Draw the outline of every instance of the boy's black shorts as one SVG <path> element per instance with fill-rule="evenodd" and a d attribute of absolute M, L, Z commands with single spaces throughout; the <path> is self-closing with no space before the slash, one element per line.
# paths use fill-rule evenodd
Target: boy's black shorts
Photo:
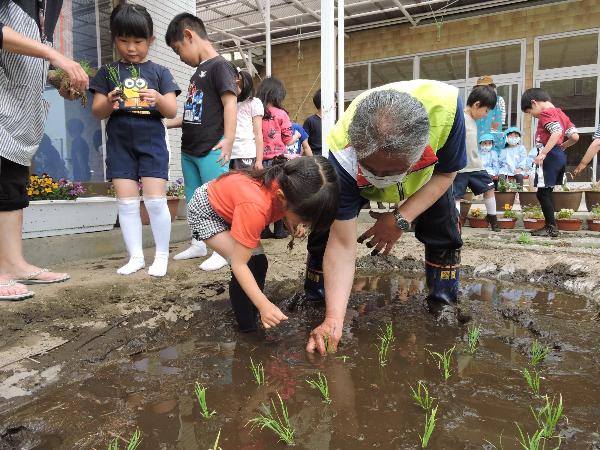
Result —
<path fill-rule="evenodd" d="M 29 168 L 0 156 L 0 211 L 13 211 L 26 208 L 29 204 L 29 198 L 27 194 L 27 185 L 29 181 Z"/>
<path fill-rule="evenodd" d="M 494 189 L 494 182 L 488 172 L 484 170 L 477 171 L 458 173 L 455 178 L 453 183 L 454 199 L 463 199 L 467 187 L 470 188 L 474 195 L 478 195 Z"/>

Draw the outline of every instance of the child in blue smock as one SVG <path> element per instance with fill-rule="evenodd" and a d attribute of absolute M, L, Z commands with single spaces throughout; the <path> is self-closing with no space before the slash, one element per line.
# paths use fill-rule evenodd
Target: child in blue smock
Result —
<path fill-rule="evenodd" d="M 499 171 L 499 162 L 498 155 L 494 149 L 494 138 L 490 133 L 482 134 L 479 140 L 479 155 L 482 163 L 483 169 L 487 171 L 494 181 L 497 188 L 497 183 Z"/>
<path fill-rule="evenodd" d="M 499 175 L 503 175 L 510 179 L 514 179 L 519 186 L 523 187 L 523 179 L 527 172 L 527 152 L 525 148 L 521 143 L 521 133 L 519 129 L 515 127 L 511 127 L 505 131 L 505 138 L 506 144 L 499 156 Z"/>

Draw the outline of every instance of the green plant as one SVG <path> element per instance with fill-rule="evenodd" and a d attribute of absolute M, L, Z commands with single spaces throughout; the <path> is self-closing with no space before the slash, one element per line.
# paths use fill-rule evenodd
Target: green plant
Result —
<path fill-rule="evenodd" d="M 593 220 L 600 220 L 600 205 L 597 204 L 596 206 L 595 204 L 591 211 L 591 215 Z"/>
<path fill-rule="evenodd" d="M 195 391 L 201 411 L 201 415 L 206 419 L 208 419 L 214 415 L 217 411 L 209 411 L 206 401 L 206 392 L 207 388 L 204 387 L 197 382 L 195 384 Z"/>
<path fill-rule="evenodd" d="M 598 182 L 592 182 L 590 186 L 590 190 L 595 192 L 600 191 L 600 182 L 596 181 Z"/>
<path fill-rule="evenodd" d="M 540 205 L 531 205 L 529 206 L 523 207 L 522 212 L 523 210 L 523 217 L 527 219 L 544 219 L 543 212 Z"/>
<path fill-rule="evenodd" d="M 121 80 L 120 78 L 120 74 L 118 66 L 114 66 L 110 64 L 109 63 L 106 67 L 109 81 L 111 81 L 113 85 L 117 88 L 122 89 L 123 85 Z"/>
<path fill-rule="evenodd" d="M 476 207 L 475 208 L 471 208 L 468 213 L 468 217 L 473 218 L 481 218 L 483 217 L 483 213 L 481 209 Z"/>
<path fill-rule="evenodd" d="M 168 185 L 166 194 L 168 197 L 172 197 L 183 198 L 185 195 L 185 191 L 184 182 L 183 178 L 178 178 L 172 183 Z"/>
<path fill-rule="evenodd" d="M 540 376 L 538 372 L 534 369 L 530 372 L 527 368 L 523 368 L 520 372 L 525 379 L 529 387 L 534 395 L 539 396 L 540 388 Z"/>
<path fill-rule="evenodd" d="M 222 448 L 218 445 L 219 443 L 221 431 L 221 429 L 219 429 L 218 434 L 217 434 L 215 442 L 212 449 L 209 450 L 222 450 Z"/>
<path fill-rule="evenodd" d="M 555 399 L 554 397 L 550 403 L 549 397 L 545 395 L 546 404 L 536 413 L 534 409 L 530 407 L 533 415 L 536 421 L 541 428 L 542 434 L 545 439 L 551 439 L 555 437 L 556 427 L 563 414 L 563 408 L 562 395 L 559 393 L 559 399 L 555 407 Z"/>
<path fill-rule="evenodd" d="M 381 367 L 386 367 L 388 360 L 388 353 L 392 342 L 394 341 L 393 326 L 391 321 L 386 324 L 385 328 L 380 327 L 379 331 L 378 360 Z"/>
<path fill-rule="evenodd" d="M 443 376 L 445 381 L 451 376 L 451 371 L 450 366 L 452 354 L 455 349 L 455 345 L 453 347 L 447 350 L 442 354 L 437 352 L 433 352 L 427 349 L 426 349 L 429 353 L 437 362 L 439 368 Z"/>
<path fill-rule="evenodd" d="M 317 379 L 310 379 L 305 381 L 314 389 L 318 389 L 321 394 L 323 398 L 323 402 L 329 404 L 331 403 L 331 399 L 329 394 L 327 378 L 321 372 L 317 372 Z"/>
<path fill-rule="evenodd" d="M 572 209 L 568 209 L 562 208 L 557 214 L 556 212 L 556 217 L 558 220 L 563 219 L 571 219 L 574 214 L 574 210 Z"/>
<path fill-rule="evenodd" d="M 425 414 L 424 435 L 418 434 L 421 439 L 421 448 L 427 448 L 430 439 L 435 427 L 436 421 L 436 415 L 438 407 L 437 406 L 431 410 L 430 414 Z"/>
<path fill-rule="evenodd" d="M 570 192 L 571 190 L 571 189 L 566 181 L 565 183 L 563 183 L 562 187 L 562 191 L 566 192 Z"/>
<path fill-rule="evenodd" d="M 281 412 L 278 411 L 272 398 L 270 408 L 263 404 L 264 412 L 258 416 L 248 421 L 249 422 L 245 425 L 252 424 L 251 430 L 254 430 L 255 427 L 259 426 L 261 430 L 267 428 L 274 432 L 279 437 L 279 441 L 282 441 L 291 446 L 294 445 L 294 437 L 295 431 L 289 421 L 289 417 L 287 409 L 279 393 L 277 393 L 279 400 Z"/>
<path fill-rule="evenodd" d="M 530 366 L 535 367 L 544 360 L 549 353 L 550 349 L 548 346 L 540 344 L 536 339 L 532 343 L 530 350 Z"/>
<path fill-rule="evenodd" d="M 511 205 L 507 203 L 504 206 L 503 218 L 510 219 L 516 219 L 517 217 L 517 215 L 515 211 L 514 212 Z"/>
<path fill-rule="evenodd" d="M 325 349 L 327 354 L 334 353 L 334 350 L 331 344 L 329 335 L 326 335 L 323 337 L 324 341 Z"/>
<path fill-rule="evenodd" d="M 336 359 L 339 359 L 343 361 L 343 363 L 347 363 L 345 362 L 351 357 L 344 355 L 336 357 Z"/>
<path fill-rule="evenodd" d="M 479 342 L 479 338 L 481 334 L 481 328 L 473 325 L 468 328 L 467 335 L 469 351 L 470 354 L 474 354 L 476 352 Z"/>
<path fill-rule="evenodd" d="M 521 232 L 518 237 L 517 239 L 517 243 L 523 245 L 529 245 L 533 242 L 529 233 L 525 232 Z"/>
<path fill-rule="evenodd" d="M 141 442 L 141 434 L 139 430 L 136 430 L 133 434 L 130 440 L 128 441 L 118 436 L 109 444 L 108 450 L 119 450 L 119 440 L 123 440 L 128 444 L 125 450 L 134 450 L 138 448 Z"/>
<path fill-rule="evenodd" d="M 254 364 L 252 358 L 250 358 L 251 368 L 252 373 L 254 377 L 256 384 L 260 386 L 261 385 L 265 384 L 265 378 L 264 367 L 261 361 L 257 364 Z"/>
<path fill-rule="evenodd" d="M 542 435 L 542 430 L 537 430 L 531 437 L 528 433 L 525 435 L 520 427 L 518 423 L 516 423 L 517 428 L 519 432 L 520 437 L 518 438 L 518 442 L 524 450 L 540 450 L 544 449 L 545 445 L 544 439 Z"/>
<path fill-rule="evenodd" d="M 412 386 L 409 386 L 411 390 L 411 395 L 416 404 L 422 408 L 423 410 L 428 411 L 432 408 L 433 402 L 436 399 L 429 395 L 428 389 L 424 383 L 420 380 L 418 383 L 416 392 Z"/>
<path fill-rule="evenodd" d="M 56 180 L 44 173 L 40 176 L 36 175 L 30 175 L 27 187 L 27 195 L 32 200 L 73 200 L 87 192 L 80 182 L 73 182 L 62 179 Z"/>

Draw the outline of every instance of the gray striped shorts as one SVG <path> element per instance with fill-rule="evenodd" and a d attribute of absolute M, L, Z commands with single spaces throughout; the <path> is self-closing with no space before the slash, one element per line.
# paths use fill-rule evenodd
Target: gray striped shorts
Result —
<path fill-rule="evenodd" d="M 197 240 L 205 240 L 230 229 L 230 225 L 214 211 L 209 202 L 207 189 L 208 183 L 196 189 L 192 198 L 188 205 L 188 222 L 193 238 Z"/>

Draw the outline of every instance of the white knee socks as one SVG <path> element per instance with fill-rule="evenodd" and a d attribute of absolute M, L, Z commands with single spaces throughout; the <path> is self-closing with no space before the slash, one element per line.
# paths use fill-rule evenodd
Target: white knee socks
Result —
<path fill-rule="evenodd" d="M 151 276 L 161 277 L 165 275 L 167 271 L 169 250 L 169 246 L 171 227 L 171 219 L 167 204 L 167 197 L 144 197 L 144 203 L 149 215 L 151 227 L 156 247 L 155 258 L 153 264 L 149 267 L 148 272 Z"/>
<path fill-rule="evenodd" d="M 486 213 L 489 215 L 497 215 L 496 208 L 496 201 L 495 196 L 490 196 L 492 197 L 486 198 L 484 196 L 484 202 L 486 209 Z"/>
<path fill-rule="evenodd" d="M 128 263 L 117 270 L 117 274 L 128 275 L 143 269 L 145 265 L 142 242 L 142 226 L 140 214 L 140 198 L 124 198 L 118 200 L 118 206 L 119 222 L 123 237 L 130 259 Z"/>

